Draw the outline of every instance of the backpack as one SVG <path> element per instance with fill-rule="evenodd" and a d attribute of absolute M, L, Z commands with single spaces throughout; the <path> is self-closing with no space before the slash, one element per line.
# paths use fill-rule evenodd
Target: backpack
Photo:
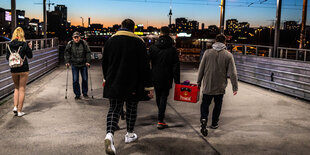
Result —
<path fill-rule="evenodd" d="M 15 52 L 13 53 L 8 45 L 7 46 L 7 47 L 10 53 L 9 60 L 9 64 L 10 68 L 15 68 L 20 67 L 22 66 L 25 59 L 25 56 L 24 59 L 22 59 L 19 52 L 21 47 L 23 46 L 21 46 L 19 47 L 17 52 Z"/>

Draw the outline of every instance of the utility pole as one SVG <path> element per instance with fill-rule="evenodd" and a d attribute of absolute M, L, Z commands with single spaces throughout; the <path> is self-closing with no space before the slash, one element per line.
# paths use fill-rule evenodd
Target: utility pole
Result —
<path fill-rule="evenodd" d="M 279 41 L 280 29 L 281 13 L 282 4 L 282 0 L 277 0 L 277 9 L 276 16 L 275 31 L 274 44 L 274 48 L 272 53 L 272 57 L 276 57 L 274 58 L 278 57 L 278 54 L 277 49 L 279 45 Z"/>
<path fill-rule="evenodd" d="M 11 35 L 13 35 L 13 33 L 16 27 L 16 0 L 11 0 Z"/>
<path fill-rule="evenodd" d="M 44 18 L 43 16 L 44 23 L 43 30 L 45 40 L 47 37 L 47 17 L 46 4 L 46 0 L 43 0 L 43 14 Z"/>
<path fill-rule="evenodd" d="M 306 41 L 305 38 L 306 36 L 305 31 L 306 33 L 305 28 L 306 24 L 307 12 L 307 1 L 309 0 L 303 0 L 303 6 L 302 17 L 301 30 L 300 39 L 300 43 L 299 47 L 300 49 L 304 48 L 304 45 Z"/>
<path fill-rule="evenodd" d="M 221 7 L 220 22 L 220 29 L 221 33 L 224 33 L 224 29 L 225 15 L 225 9 L 226 3 L 225 5 L 226 1 L 227 0 L 221 0 Z"/>

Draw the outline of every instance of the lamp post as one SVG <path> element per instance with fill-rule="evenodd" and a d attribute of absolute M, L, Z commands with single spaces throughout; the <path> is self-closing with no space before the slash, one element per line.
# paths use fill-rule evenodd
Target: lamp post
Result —
<path fill-rule="evenodd" d="M 43 17 L 44 23 L 43 30 L 45 40 L 47 37 L 47 32 L 46 34 L 47 30 L 47 17 L 46 4 L 46 0 L 43 0 Z"/>
<path fill-rule="evenodd" d="M 306 25 L 307 11 L 307 1 L 309 0 L 304 0 L 303 3 L 302 19 L 301 27 L 300 42 L 299 48 L 304 48 L 304 45 L 306 41 L 305 40 L 306 35 L 304 34 L 306 33 L 305 30 Z"/>
<path fill-rule="evenodd" d="M 13 33 L 16 27 L 16 0 L 11 0 L 11 33 L 13 36 Z"/>
<path fill-rule="evenodd" d="M 220 29 L 221 33 L 224 33 L 224 29 L 225 15 L 225 7 L 226 3 L 225 5 L 226 1 L 227 0 L 221 0 L 221 6 L 220 4 L 221 9 L 220 18 Z"/>
<path fill-rule="evenodd" d="M 276 17 L 275 32 L 274 42 L 274 46 L 272 54 L 272 57 L 278 57 L 277 50 L 277 49 L 279 45 L 279 41 L 280 29 L 281 13 L 282 4 L 282 0 L 277 0 L 277 8 Z"/>

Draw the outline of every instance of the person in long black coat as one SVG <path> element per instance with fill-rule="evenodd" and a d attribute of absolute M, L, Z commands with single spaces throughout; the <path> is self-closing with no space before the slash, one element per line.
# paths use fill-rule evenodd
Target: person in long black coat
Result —
<path fill-rule="evenodd" d="M 150 67 L 147 58 L 147 52 L 144 40 L 133 33 L 135 24 L 131 19 L 125 19 L 121 25 L 121 29 L 115 34 L 105 43 L 102 61 L 102 68 L 105 80 L 106 79 L 103 96 L 110 99 L 110 106 L 107 118 L 107 134 L 105 140 L 105 149 L 107 154 L 117 154 L 113 142 L 113 137 L 119 118 L 120 112 L 122 109 L 124 102 L 126 102 L 126 111 L 127 133 L 125 136 L 125 143 L 130 143 L 136 140 L 137 136 L 134 132 L 134 128 L 137 115 L 137 107 L 138 101 L 144 100 L 146 96 L 153 97 L 153 89 L 150 74 Z"/>
<path fill-rule="evenodd" d="M 169 95 L 169 91 L 172 87 L 173 79 L 177 85 L 180 83 L 180 65 L 179 60 L 178 53 L 174 45 L 174 41 L 169 35 L 170 31 L 168 27 L 162 27 L 161 30 L 159 40 L 155 44 L 150 47 L 149 52 L 149 58 L 151 62 L 152 66 L 152 76 L 155 89 L 156 97 L 156 101 L 158 108 L 158 119 L 157 128 L 162 129 L 168 127 L 168 126 L 164 121 L 167 102 L 167 98 Z"/>

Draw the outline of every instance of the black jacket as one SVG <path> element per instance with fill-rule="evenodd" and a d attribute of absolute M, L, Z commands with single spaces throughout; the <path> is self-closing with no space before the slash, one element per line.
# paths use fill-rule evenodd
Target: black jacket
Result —
<path fill-rule="evenodd" d="M 155 88 L 161 88 L 168 89 L 172 88 L 172 83 L 174 78 L 175 83 L 178 84 L 180 83 L 180 66 L 178 54 L 176 49 L 174 46 L 174 42 L 172 38 L 168 36 L 161 36 L 157 42 L 149 48 L 149 58 L 151 62 L 152 66 L 152 76 Z"/>
<path fill-rule="evenodd" d="M 113 36 L 105 43 L 103 56 L 102 61 L 102 68 L 104 76 L 106 82 L 104 88 L 103 97 L 113 99 L 118 99 L 128 101 L 139 101 L 144 100 L 145 94 L 145 88 L 153 86 L 150 77 L 150 71 L 149 64 L 147 60 L 147 54 L 146 47 L 144 41 L 133 33 L 128 31 L 119 31 Z"/>
<path fill-rule="evenodd" d="M 69 41 L 66 47 L 64 56 L 65 60 L 65 64 L 68 63 L 76 67 L 81 67 L 86 66 L 86 63 L 90 63 L 91 59 L 91 52 L 88 45 L 87 46 L 87 42 L 83 40 L 81 40 L 77 43 L 76 43 L 72 40 L 73 41 Z"/>
<path fill-rule="evenodd" d="M 19 53 L 22 59 L 25 58 L 25 59 L 22 66 L 21 67 L 11 68 L 11 72 L 14 73 L 27 72 L 29 71 L 29 67 L 27 58 L 32 58 L 33 56 L 32 49 L 30 48 L 29 47 L 26 42 L 18 41 L 19 40 L 14 40 L 8 44 L 12 52 L 17 52 L 19 47 L 21 47 Z M 10 52 L 8 48 L 6 48 L 6 59 L 9 60 L 10 54 Z"/>

